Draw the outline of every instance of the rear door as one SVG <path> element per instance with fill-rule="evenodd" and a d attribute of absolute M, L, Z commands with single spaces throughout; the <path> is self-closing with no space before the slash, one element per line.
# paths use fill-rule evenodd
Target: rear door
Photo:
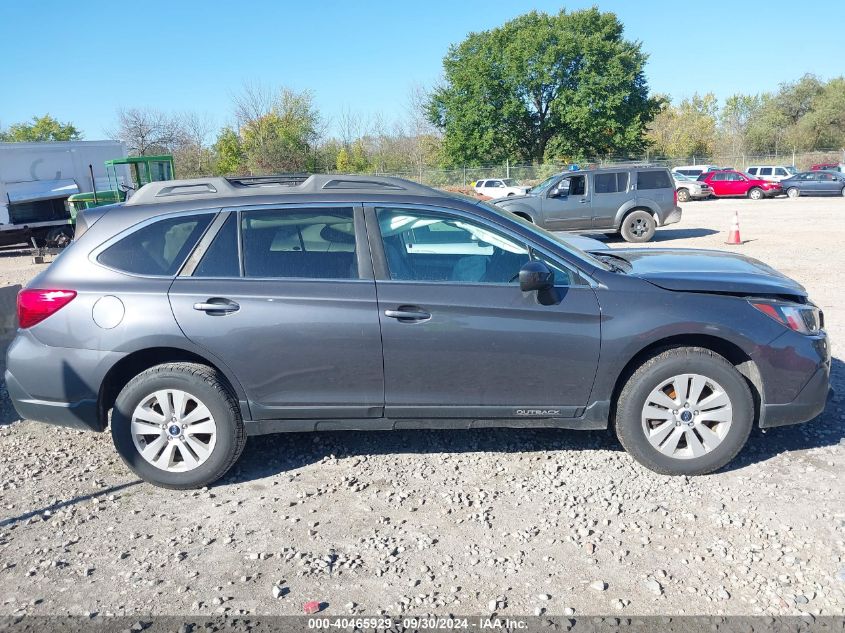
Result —
<path fill-rule="evenodd" d="M 541 202 L 544 220 L 544 227 L 551 230 L 588 229 L 592 228 L 591 187 L 587 174 L 577 174 L 563 177 L 556 186 L 549 189 L 542 197 Z M 549 197 L 556 189 L 559 195 Z"/>
<path fill-rule="evenodd" d="M 825 172 L 820 172 L 817 176 L 817 190 L 820 195 L 832 195 L 840 193 L 842 186 L 840 182 L 833 174 Z"/>
<path fill-rule="evenodd" d="M 521 293 L 517 279 L 520 267 L 536 255 L 524 241 L 509 234 L 502 227 L 455 210 L 411 205 L 367 209 L 368 230 L 375 262 L 384 354 L 385 416 L 393 418 L 563 418 L 577 416 L 587 403 L 597 367 L 600 338 L 600 312 L 595 293 L 586 280 L 562 265 L 556 274 L 561 300 L 557 305 L 540 305 L 535 293 Z M 450 233 L 451 252 L 441 249 L 442 240 L 426 248 L 419 240 Z M 406 247 L 413 243 L 417 247 L 413 253 Z"/>
<path fill-rule="evenodd" d="M 631 198 L 629 178 L 629 171 L 617 171 L 615 172 L 602 172 L 593 174 L 593 194 L 592 198 L 593 228 L 600 229 L 609 229 L 614 227 L 617 211 Z"/>
<path fill-rule="evenodd" d="M 360 205 L 282 205 L 229 211 L 216 222 L 213 242 L 207 233 L 200 246 L 202 257 L 193 256 L 170 288 L 170 301 L 175 317 L 186 336 L 226 364 L 240 381 L 248 396 L 253 419 L 369 418 L 383 413 L 383 379 L 381 342 L 375 285 Z"/>

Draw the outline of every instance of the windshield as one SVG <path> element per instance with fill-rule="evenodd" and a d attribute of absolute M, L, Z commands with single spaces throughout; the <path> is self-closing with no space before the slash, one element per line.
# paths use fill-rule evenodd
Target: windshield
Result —
<path fill-rule="evenodd" d="M 786 166 L 785 169 L 790 175 L 794 175 L 798 173 L 797 167 L 793 166 Z"/>
<path fill-rule="evenodd" d="M 693 179 L 686 175 L 682 173 L 678 172 L 672 172 L 672 176 L 677 180 L 688 181 L 692 181 Z"/>
<path fill-rule="evenodd" d="M 568 243 L 559 236 L 540 227 L 530 222 L 519 216 L 508 213 L 508 219 L 518 223 L 535 233 L 551 239 L 562 246 L 565 250 L 584 262 L 592 266 L 607 271 L 612 269 L 609 265 L 595 256 Z M 483 201 L 476 201 L 478 205 L 495 212 L 498 214 L 502 214 L 504 210 Z"/>
<path fill-rule="evenodd" d="M 519 182 L 514 179 L 503 179 L 502 181 L 505 185 L 506 186 L 518 186 Z"/>
<path fill-rule="evenodd" d="M 540 183 L 529 190 L 528 192 L 533 194 L 537 194 L 541 193 L 550 187 L 553 183 L 560 175 L 554 175 L 549 177 Z"/>

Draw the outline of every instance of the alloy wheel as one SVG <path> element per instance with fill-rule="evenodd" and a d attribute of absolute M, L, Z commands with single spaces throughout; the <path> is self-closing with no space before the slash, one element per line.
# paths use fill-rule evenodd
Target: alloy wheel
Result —
<path fill-rule="evenodd" d="M 714 380 L 700 374 L 679 374 L 663 382 L 650 392 L 642 409 L 642 428 L 649 443 L 662 454 L 677 459 L 690 459 L 700 457 L 716 449 L 729 433 L 733 416 L 731 400 L 724 388 Z"/>
<path fill-rule="evenodd" d="M 216 424 L 207 406 L 194 396 L 184 391 L 176 389 L 158 390 L 142 399 L 133 412 L 131 422 L 131 432 L 134 445 L 143 459 L 155 467 L 168 472 L 183 472 L 195 469 L 204 463 L 214 451 L 217 435 Z"/>
<path fill-rule="evenodd" d="M 648 230 L 648 226 L 645 220 L 641 218 L 637 218 L 630 223 L 631 231 L 635 236 L 640 237 L 645 234 Z"/>

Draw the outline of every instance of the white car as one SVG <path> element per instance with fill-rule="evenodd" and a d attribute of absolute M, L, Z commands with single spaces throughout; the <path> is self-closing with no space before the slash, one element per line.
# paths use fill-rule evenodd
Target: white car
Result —
<path fill-rule="evenodd" d="M 698 165 L 686 165 L 674 167 L 671 170 L 673 174 L 679 173 L 694 179 L 698 178 L 701 174 L 722 169 L 718 165 L 704 164 L 700 164 Z"/>
<path fill-rule="evenodd" d="M 499 198 L 517 195 L 524 195 L 530 187 L 526 186 L 521 186 L 515 179 L 484 179 L 476 182 L 473 188 L 479 194 L 493 198 Z"/>
<path fill-rule="evenodd" d="M 672 176 L 674 181 L 678 202 L 686 202 L 692 199 L 705 199 L 710 197 L 713 193 L 712 189 L 704 182 L 695 180 L 696 179 L 678 172 L 672 172 Z"/>
<path fill-rule="evenodd" d="M 761 166 L 751 166 L 747 168 L 746 173 L 760 179 L 769 181 L 778 182 L 795 175 L 799 172 L 794 166 L 770 165 L 765 165 Z"/>

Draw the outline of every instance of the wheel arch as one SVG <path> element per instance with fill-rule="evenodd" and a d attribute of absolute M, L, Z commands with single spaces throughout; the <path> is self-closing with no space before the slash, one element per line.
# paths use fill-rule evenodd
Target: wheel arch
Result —
<path fill-rule="evenodd" d="M 617 212 L 615 226 L 615 230 L 620 230 L 627 216 L 636 211 L 645 211 L 653 216 L 658 227 L 660 225 L 659 210 L 647 201 L 637 201 L 631 201 L 622 206 Z"/>
<path fill-rule="evenodd" d="M 752 358 L 738 345 L 726 339 L 706 334 L 682 334 L 667 337 L 648 344 L 635 353 L 624 366 L 614 384 L 610 402 L 611 407 L 609 421 L 611 425 L 616 416 L 616 405 L 621 392 L 631 375 L 646 361 L 669 349 L 684 347 L 697 347 L 707 349 L 725 358 L 745 379 L 751 391 L 754 404 L 754 421 L 759 423 L 761 407 L 763 403 L 763 385 L 761 373 Z"/>
<path fill-rule="evenodd" d="M 107 426 L 108 414 L 120 392 L 132 378 L 149 368 L 162 364 L 176 362 L 190 362 L 207 366 L 218 372 L 226 386 L 239 402 L 244 420 L 250 418 L 245 394 L 238 382 L 216 363 L 199 353 L 176 347 L 152 347 L 135 351 L 126 355 L 113 365 L 104 376 L 99 390 L 97 408 L 99 420 L 103 430 Z"/>

